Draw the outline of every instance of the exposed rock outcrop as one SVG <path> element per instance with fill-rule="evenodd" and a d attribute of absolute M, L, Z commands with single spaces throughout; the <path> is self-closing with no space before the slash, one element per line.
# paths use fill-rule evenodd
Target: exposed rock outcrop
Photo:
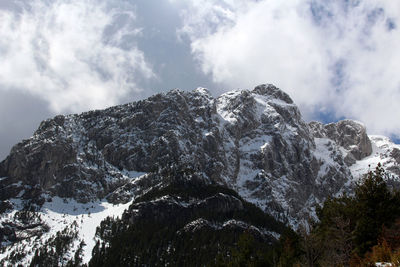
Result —
<path fill-rule="evenodd" d="M 362 123 L 351 120 L 343 120 L 336 123 L 331 123 L 324 125 L 319 122 L 312 122 L 309 124 L 312 130 L 315 137 L 322 138 L 328 138 L 334 141 L 338 145 L 348 151 L 346 156 L 345 154 L 345 160 L 346 164 L 350 166 L 358 160 L 360 160 L 372 154 L 372 147 L 371 142 L 367 134 L 365 126 Z"/>
<path fill-rule="evenodd" d="M 106 197 L 112 202 L 125 201 L 154 185 L 151 173 L 174 164 L 186 164 L 201 172 L 210 180 L 236 190 L 245 198 L 281 220 L 290 220 L 293 224 L 311 211 L 315 204 L 320 203 L 327 197 L 347 190 L 351 174 L 348 166 L 371 154 L 371 143 L 362 124 L 348 120 L 325 125 L 315 122 L 308 124 L 303 120 L 299 110 L 288 95 L 273 85 L 259 85 L 253 91 L 231 91 L 214 99 L 204 87 L 188 92 L 173 90 L 165 94 L 157 94 L 145 100 L 100 110 L 87 112 L 77 115 L 60 116 L 44 121 L 32 137 L 14 146 L 9 156 L 0 165 L 1 185 L 0 198 L 4 200 L 14 197 L 33 199 L 40 203 L 50 196 L 69 197 L 84 202 Z M 150 174 L 140 183 L 135 182 L 137 172 Z"/>
<path fill-rule="evenodd" d="M 387 138 L 379 136 L 368 137 L 365 127 L 360 123 L 349 120 L 326 124 L 304 121 L 298 108 L 287 94 L 274 86 L 269 84 L 257 86 L 254 90 L 231 91 L 215 98 L 203 87 L 190 92 L 175 90 L 133 103 L 67 116 L 60 115 L 42 122 L 32 137 L 14 146 L 10 154 L 0 165 L 0 241 L 3 246 L 9 246 L 0 263 L 8 262 L 17 257 L 16 263 L 28 266 L 33 255 L 31 247 L 24 245 L 23 253 L 19 254 L 21 241 L 46 251 L 45 243 L 52 244 L 58 240 L 54 235 L 57 227 L 51 226 L 55 217 L 69 229 L 74 229 L 73 238 L 56 260 L 66 265 L 72 254 L 68 252 L 74 247 L 76 254 L 83 248 L 74 240 L 83 237 L 84 230 L 77 225 L 92 221 L 89 209 L 104 215 L 116 206 L 115 214 L 120 214 L 133 201 L 121 220 L 111 219 L 102 222 L 107 234 L 117 231 L 125 235 L 124 227 L 138 227 L 153 236 L 151 225 L 156 227 L 161 237 L 166 229 L 175 228 L 167 234 L 184 236 L 192 243 L 193 237 L 204 238 L 203 234 L 219 238 L 223 243 L 227 232 L 236 239 L 245 229 L 264 242 L 276 241 L 283 222 L 296 227 L 304 218 L 315 215 L 315 206 L 322 203 L 328 197 L 351 191 L 354 183 L 380 161 L 386 170 L 390 187 L 400 187 L 400 146 L 394 144 Z M 180 258 L 182 250 L 171 254 L 171 243 L 178 249 L 180 240 L 162 238 L 166 244 L 152 243 L 153 256 L 160 252 Z M 95 246 L 92 236 L 86 239 L 88 250 L 83 247 L 85 264 L 90 260 L 91 250 Z M 22 222 L 18 216 L 31 212 L 35 219 Z M 101 236 L 106 248 L 111 239 Z M 269 225 L 257 225 L 258 221 L 275 223 Z M 151 254 L 143 249 L 142 260 Z M 177 182 L 176 177 L 185 177 L 183 183 Z M 100 262 L 104 251 L 98 251 Z M 189 249 L 200 247 L 193 243 Z M 133 233 L 136 238 L 142 233 Z M 34 234 L 41 237 L 34 240 Z M 41 215 L 47 220 L 41 221 Z M 74 208 L 68 206 L 73 202 Z"/>

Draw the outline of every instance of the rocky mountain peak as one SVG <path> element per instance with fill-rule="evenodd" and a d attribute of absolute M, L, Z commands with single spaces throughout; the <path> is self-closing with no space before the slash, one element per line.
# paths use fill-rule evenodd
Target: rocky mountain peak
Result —
<path fill-rule="evenodd" d="M 294 223 L 312 210 L 312 206 L 323 201 L 328 196 L 345 190 L 351 176 L 349 166 L 371 154 L 371 143 L 362 124 L 349 120 L 324 125 L 317 122 L 305 123 L 298 108 L 287 94 L 270 83 L 255 87 L 253 91 L 241 90 L 228 92 L 214 99 L 206 88 L 198 88 L 190 92 L 175 89 L 169 92 L 155 95 L 145 100 L 100 110 L 65 116 L 60 115 L 42 122 L 38 129 L 32 137 L 14 146 L 9 156 L 0 165 L 1 186 L 0 195 L 2 200 L 17 196 L 27 199 L 34 197 L 41 203 L 48 197 L 56 196 L 73 198 L 81 202 L 92 201 L 119 192 L 125 196 L 120 198 L 114 195 L 113 199 L 128 199 L 146 188 L 163 181 L 155 179 L 151 173 L 174 164 L 188 165 L 202 172 L 207 179 L 236 190 L 242 196 L 278 218 L 290 220 Z M 148 173 L 144 182 L 137 184 L 136 173 Z"/>
<path fill-rule="evenodd" d="M 328 124 L 304 121 L 298 108 L 288 95 L 273 85 L 258 85 L 254 90 L 235 90 L 214 98 L 207 89 L 198 88 L 190 92 L 177 90 L 159 94 L 140 101 L 99 110 L 64 116 L 60 115 L 42 122 L 32 137 L 15 145 L 6 159 L 0 163 L 0 242 L 5 246 L 16 246 L 6 251 L 9 258 L 19 250 L 18 244 L 26 239 L 40 247 L 42 239 L 29 240 L 38 234 L 49 244 L 54 241 L 48 231 L 53 234 L 61 228 L 39 220 L 41 216 L 51 223 L 58 217 L 57 223 L 75 227 L 81 236 L 83 231 L 79 224 L 93 230 L 94 219 L 88 215 L 83 221 L 85 211 L 91 210 L 102 220 L 106 214 L 123 214 L 122 219 L 114 222 L 110 219 L 101 225 L 110 227 L 117 222 L 121 225 L 146 225 L 156 222 L 165 230 L 165 225 L 174 226 L 174 231 L 184 234 L 224 233 L 228 230 L 237 233 L 250 228 L 264 240 L 277 240 L 282 224 L 269 225 L 273 218 L 296 227 L 306 217 L 315 216 L 315 205 L 322 204 L 327 197 L 351 191 L 353 183 L 380 161 L 389 173 L 391 186 L 398 187 L 400 171 L 400 147 L 384 137 L 376 136 L 368 137 L 365 126 L 356 121 L 346 120 Z M 87 262 L 95 245 L 93 240 L 94 232 L 90 232 L 85 253 Z M 35 220 L 24 220 L 25 207 L 39 212 Z M 23 265 L 28 265 L 32 252 L 26 252 Z M 70 218 L 72 226 L 68 225 L 66 218 Z M 253 213 L 259 215 L 251 219 Z"/>
<path fill-rule="evenodd" d="M 194 88 L 193 93 L 199 95 L 203 95 L 207 97 L 207 98 L 211 98 L 212 97 L 210 92 L 207 88 L 199 87 L 195 89 Z"/>
<path fill-rule="evenodd" d="M 283 91 L 275 86 L 271 84 L 263 84 L 255 87 L 252 92 L 262 95 L 281 100 L 289 104 L 293 104 L 293 101 L 288 94 Z"/>

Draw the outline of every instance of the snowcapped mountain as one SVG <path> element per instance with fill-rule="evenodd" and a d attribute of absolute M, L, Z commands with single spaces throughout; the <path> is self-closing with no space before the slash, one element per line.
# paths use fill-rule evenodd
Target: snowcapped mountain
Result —
<path fill-rule="evenodd" d="M 75 115 L 59 116 L 42 122 L 32 137 L 14 146 L 9 155 L 0 165 L 0 239 L 2 247 L 0 258 L 5 263 L 26 265 L 33 260 L 38 260 L 49 248 L 62 241 L 63 247 L 50 265 L 61 265 L 80 256 L 83 264 L 90 261 L 92 250 L 102 242 L 107 246 L 112 241 L 102 232 L 95 229 L 106 216 L 122 216 L 118 221 L 107 220 L 102 226 L 119 225 L 119 234 L 126 225 L 141 225 L 149 222 L 154 223 L 157 217 L 169 222 L 179 214 L 181 220 L 175 221 L 176 233 L 203 231 L 207 228 L 217 232 L 229 229 L 252 229 L 265 239 L 272 241 L 278 237 L 283 226 L 259 224 L 248 215 L 253 209 L 250 202 L 279 221 L 295 226 L 303 219 L 314 214 L 315 204 L 322 204 L 327 197 L 351 190 L 354 182 L 380 162 L 386 167 L 391 185 L 398 186 L 400 171 L 400 146 L 392 143 L 387 137 L 368 136 L 364 126 L 358 122 L 347 120 L 325 125 L 318 122 L 306 123 L 290 97 L 274 85 L 259 85 L 254 90 L 232 91 L 215 98 L 203 87 L 190 92 L 175 90 L 137 102 Z M 206 210 L 217 211 L 224 216 L 206 214 Z M 171 253 L 172 238 L 164 253 Z"/>

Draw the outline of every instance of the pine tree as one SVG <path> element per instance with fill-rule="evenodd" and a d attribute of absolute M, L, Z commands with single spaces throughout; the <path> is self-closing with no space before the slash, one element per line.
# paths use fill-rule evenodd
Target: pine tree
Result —
<path fill-rule="evenodd" d="M 353 260 L 361 264 L 363 258 L 373 247 L 377 245 L 380 237 L 385 226 L 390 227 L 400 215 L 400 194 L 389 189 L 385 181 L 385 171 L 379 163 L 374 172 L 370 172 L 355 186 L 355 194 L 352 196 L 345 195 L 341 197 L 328 199 L 324 204 L 323 208 L 317 208 L 317 214 L 320 221 L 315 228 L 314 233 L 321 237 L 325 242 L 330 244 L 326 249 L 324 255 L 321 259 L 320 264 L 336 262 L 337 265 L 345 265 Z"/>
<path fill-rule="evenodd" d="M 389 190 L 385 181 L 384 180 L 385 173 L 380 163 L 379 163 L 374 172 L 369 172 L 365 179 L 356 187 L 355 194 L 357 212 L 358 218 L 354 233 L 357 253 L 361 256 L 365 254 L 370 248 L 377 244 L 378 238 L 380 236 L 383 225 L 392 223 L 398 214 L 399 208 L 398 206 L 399 202 L 393 193 Z"/>

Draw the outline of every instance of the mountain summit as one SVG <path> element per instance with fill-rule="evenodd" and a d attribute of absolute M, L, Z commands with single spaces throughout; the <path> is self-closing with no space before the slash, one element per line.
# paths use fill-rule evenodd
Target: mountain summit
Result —
<path fill-rule="evenodd" d="M 360 122 L 345 120 L 324 125 L 318 122 L 306 123 L 290 96 L 271 84 L 257 86 L 254 90 L 231 91 L 214 99 L 205 88 L 199 88 L 191 92 L 173 90 L 165 94 L 157 94 L 145 100 L 100 110 L 86 112 L 78 115 L 60 115 L 42 122 L 32 137 L 14 146 L 9 155 L 0 165 L 0 197 L 1 203 L 0 240 L 5 248 L 2 258 L 7 260 L 18 244 L 39 244 L 32 237 L 42 236 L 40 243 L 50 242 L 53 234 L 62 229 L 50 222 L 59 219 L 59 214 L 64 214 L 66 227 L 76 221 L 76 240 L 82 239 L 86 245 L 82 250 L 84 262 L 88 262 L 93 244 L 94 231 L 82 231 L 88 221 L 98 225 L 107 215 L 120 215 L 131 204 L 122 217 L 131 223 L 144 216 L 156 216 L 166 209 L 163 204 L 171 208 L 170 214 L 174 214 L 174 209 L 164 203 L 172 203 L 185 215 L 181 222 L 183 228 L 176 231 L 195 228 L 199 225 L 223 229 L 227 220 L 217 225 L 206 219 L 195 218 L 196 209 L 204 213 L 207 208 L 229 213 L 233 210 L 247 211 L 247 203 L 252 203 L 264 212 L 279 221 L 296 227 L 304 218 L 315 215 L 314 208 L 328 197 L 351 191 L 354 182 L 380 161 L 389 173 L 392 185 L 397 186 L 400 173 L 400 147 L 381 136 L 368 136 L 365 127 Z M 172 189 L 174 185 L 189 191 L 195 188 L 204 189 L 204 194 L 195 193 L 186 195 L 186 204 L 176 202 L 182 195 L 170 194 L 162 195 L 164 188 Z M 26 221 L 20 217 L 12 224 L 9 220 L 27 207 L 43 216 Z M 265 235 L 265 231 L 271 231 L 267 236 L 273 237 L 281 228 L 264 226 L 241 221 L 253 226 Z M 33 256 L 27 252 L 18 262 L 28 263 Z M 80 242 L 74 240 L 71 251 L 78 251 Z M 158 197 L 166 197 L 162 200 L 148 197 L 155 189 Z M 150 202 L 161 206 L 149 208 Z M 238 227 L 241 223 L 231 221 Z M 151 213 L 159 208 L 158 214 Z M 136 211 L 144 212 L 139 216 Z"/>

